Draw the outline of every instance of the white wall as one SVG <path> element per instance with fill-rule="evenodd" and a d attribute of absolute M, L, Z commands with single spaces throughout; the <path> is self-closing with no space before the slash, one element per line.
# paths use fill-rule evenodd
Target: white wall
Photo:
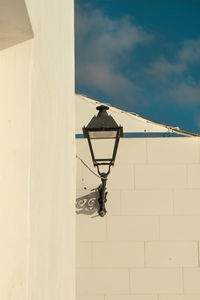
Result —
<path fill-rule="evenodd" d="M 103 218 L 99 217 L 94 206 L 97 195 L 94 190 L 100 183 L 100 179 L 93 174 L 77 158 L 77 296 L 77 300 L 196 300 L 200 299 L 200 266 L 199 262 L 200 216 L 200 138 L 187 138 L 125 138 L 120 140 L 119 148 L 115 165 L 112 169 L 108 179 L 107 215 Z M 77 139 L 77 155 L 94 171 L 86 139 Z"/>
<path fill-rule="evenodd" d="M 26 299 L 28 278 L 27 270 L 28 266 L 29 230 L 28 212 L 29 208 L 29 185 L 30 153 L 29 149 L 30 143 L 30 108 L 29 89 L 31 42 L 26 42 L 0 52 L 0 135 L 0 267 L 0 299 L 9 299 L 22 300 Z"/>
<path fill-rule="evenodd" d="M 0 21 L 1 25 L 0 32 L 0 130 L 0 267 L 0 299 L 11 299 L 20 300 L 27 299 L 28 284 L 29 238 L 29 182 L 30 160 L 30 102 L 29 93 L 30 73 L 31 41 L 26 42 L 16 45 L 15 44 L 31 38 L 32 33 L 24 1 L 6 1 L 0 0 Z M 14 45 L 16 46 L 6 49 L 10 45 Z"/>
<path fill-rule="evenodd" d="M 13 45 L 13 47 L 0 51 L 0 100 L 1 104 L 0 117 L 0 183 L 1 187 L 0 192 L 0 234 L 0 299 L 24 300 L 29 299 L 37 300 L 74 299 L 75 281 L 75 218 L 74 213 L 75 183 L 74 100 L 74 40 L 73 1 L 52 1 L 26 0 L 27 10 L 23 0 L 9 1 L 0 0 L 0 20 L 3 25 L 0 30 L 0 49 Z M 33 37 L 31 26 L 35 35 L 33 40 L 16 45 L 24 40 Z"/>
<path fill-rule="evenodd" d="M 75 170 L 74 115 L 74 42 L 73 1 L 44 1 L 26 0 L 34 33 L 32 56 L 31 128 L 31 148 L 30 201 L 31 238 L 30 251 L 30 299 L 36 300 L 74 299 L 75 231 L 74 203 L 75 193 Z"/>

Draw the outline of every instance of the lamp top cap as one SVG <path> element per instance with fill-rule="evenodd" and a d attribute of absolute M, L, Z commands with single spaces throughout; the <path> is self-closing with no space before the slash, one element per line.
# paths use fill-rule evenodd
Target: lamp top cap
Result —
<path fill-rule="evenodd" d="M 101 111 L 105 111 L 109 109 L 109 107 L 104 105 L 99 105 L 101 106 L 97 106 L 96 109 L 100 111 L 101 113 Z"/>

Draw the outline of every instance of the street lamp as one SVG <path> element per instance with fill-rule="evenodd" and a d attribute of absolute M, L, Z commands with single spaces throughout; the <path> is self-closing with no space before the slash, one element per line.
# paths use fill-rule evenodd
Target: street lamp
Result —
<path fill-rule="evenodd" d="M 106 212 L 105 205 L 107 193 L 106 188 L 107 177 L 110 172 L 110 169 L 114 164 L 120 137 L 124 136 L 123 135 L 123 127 L 119 126 L 115 121 L 111 115 L 108 115 L 107 111 L 109 107 L 104 105 L 100 105 L 95 108 L 99 111 L 97 116 L 94 116 L 86 127 L 83 127 L 83 133 L 85 138 L 87 138 L 90 150 L 93 163 L 96 168 L 97 166 L 98 174 L 100 175 L 102 183 L 98 188 L 99 192 L 99 200 L 98 198 L 99 206 L 99 210 L 98 212 L 101 217 L 105 216 Z M 106 172 L 101 171 L 100 168 L 103 166 L 107 167 Z"/>

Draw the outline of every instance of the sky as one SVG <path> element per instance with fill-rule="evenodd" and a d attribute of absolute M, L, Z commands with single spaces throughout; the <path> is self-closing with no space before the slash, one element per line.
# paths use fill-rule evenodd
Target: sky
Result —
<path fill-rule="evenodd" d="M 184 130 L 200 134 L 200 0 L 75 0 L 75 44 L 76 92 L 128 111 L 137 113 L 146 118 L 173 126 L 177 126 Z"/>

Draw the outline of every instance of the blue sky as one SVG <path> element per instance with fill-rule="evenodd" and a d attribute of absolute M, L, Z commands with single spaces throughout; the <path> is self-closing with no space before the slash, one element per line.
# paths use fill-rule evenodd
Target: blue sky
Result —
<path fill-rule="evenodd" d="M 75 0 L 76 53 L 76 92 L 81 93 L 129 111 L 135 112 L 147 118 L 155 120 L 193 132 L 200 132 L 200 4 L 200 0 L 88 0 Z"/>

